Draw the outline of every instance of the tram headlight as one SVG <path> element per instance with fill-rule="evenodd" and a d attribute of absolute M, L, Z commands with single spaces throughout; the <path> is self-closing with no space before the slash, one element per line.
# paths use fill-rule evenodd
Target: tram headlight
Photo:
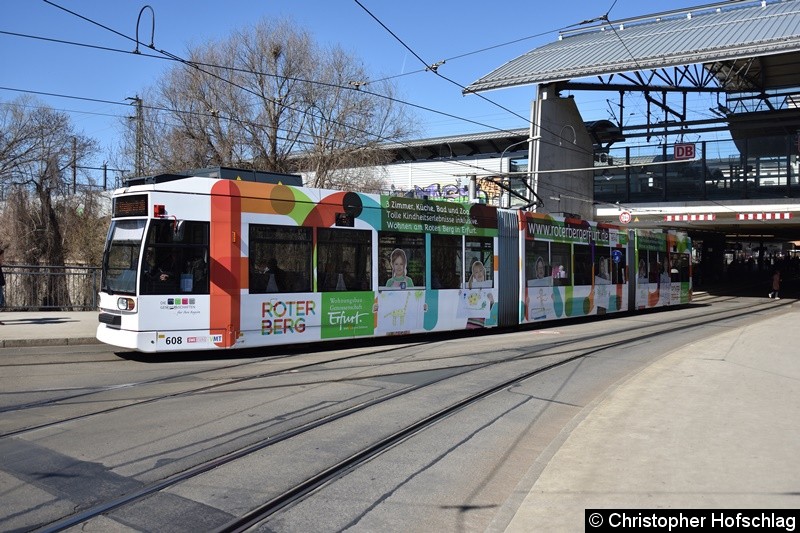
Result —
<path fill-rule="evenodd" d="M 133 298 L 120 297 L 117 301 L 117 309 L 125 311 L 132 311 L 135 306 L 135 302 Z"/>

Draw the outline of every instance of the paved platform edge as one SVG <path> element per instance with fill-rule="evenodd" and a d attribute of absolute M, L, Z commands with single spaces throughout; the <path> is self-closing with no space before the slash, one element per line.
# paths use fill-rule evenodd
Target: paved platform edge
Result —
<path fill-rule="evenodd" d="M 73 338 L 60 338 L 38 339 L 20 339 L 0 340 L 0 348 L 42 347 L 55 346 L 70 346 L 83 345 L 100 344 L 100 341 L 95 337 L 75 337 Z"/>

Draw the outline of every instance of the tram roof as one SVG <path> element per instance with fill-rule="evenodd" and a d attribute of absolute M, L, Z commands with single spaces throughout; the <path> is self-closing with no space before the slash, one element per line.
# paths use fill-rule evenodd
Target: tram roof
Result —
<path fill-rule="evenodd" d="M 174 173 L 166 173 L 148 176 L 135 176 L 123 180 L 125 186 L 162 183 L 193 177 L 198 177 L 244 181 L 250 181 L 266 183 L 280 183 L 287 185 L 302 186 L 302 176 L 294 174 L 287 174 L 229 167 L 210 167 L 208 168 L 195 169 Z"/>
<path fill-rule="evenodd" d="M 588 77 L 696 64 L 716 64 L 713 72 L 729 86 L 742 90 L 800 86 L 800 71 L 795 67 L 800 60 L 800 0 L 732 0 L 622 20 L 595 19 L 596 26 L 561 32 L 558 41 L 536 48 L 496 69 L 468 86 L 463 92 L 477 92 L 531 84 L 543 84 Z M 739 69 L 742 59 L 758 57 L 759 61 L 745 69 Z"/>

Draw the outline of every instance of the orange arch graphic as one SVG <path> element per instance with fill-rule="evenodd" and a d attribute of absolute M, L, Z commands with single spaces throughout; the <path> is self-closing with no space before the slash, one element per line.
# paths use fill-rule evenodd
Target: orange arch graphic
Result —
<path fill-rule="evenodd" d="M 235 182 L 230 180 L 223 180 L 213 185 L 211 193 L 210 275 L 210 318 L 209 329 L 214 336 L 222 333 L 222 340 L 214 343 L 218 346 L 226 348 L 234 345 L 241 329 L 241 295 L 240 291 L 242 267 L 241 238 L 240 232 L 241 224 L 241 193 Z"/>

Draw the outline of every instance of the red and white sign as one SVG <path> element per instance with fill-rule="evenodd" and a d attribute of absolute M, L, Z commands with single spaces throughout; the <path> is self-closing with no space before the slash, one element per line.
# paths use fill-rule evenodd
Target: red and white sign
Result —
<path fill-rule="evenodd" d="M 717 218 L 715 214 L 679 214 L 675 215 L 665 215 L 664 221 L 668 222 L 687 221 L 695 222 L 696 221 L 713 221 Z"/>
<path fill-rule="evenodd" d="M 630 223 L 631 219 L 631 213 L 628 211 L 624 211 L 619 214 L 619 219 L 621 223 L 626 224 Z"/>
<path fill-rule="evenodd" d="M 674 146 L 674 160 L 691 160 L 696 158 L 695 144 L 691 143 L 676 143 Z"/>
<path fill-rule="evenodd" d="M 779 212 L 775 213 L 738 213 L 737 216 L 738 220 L 742 221 L 749 220 L 788 220 L 792 218 L 792 213 L 786 212 Z"/>

